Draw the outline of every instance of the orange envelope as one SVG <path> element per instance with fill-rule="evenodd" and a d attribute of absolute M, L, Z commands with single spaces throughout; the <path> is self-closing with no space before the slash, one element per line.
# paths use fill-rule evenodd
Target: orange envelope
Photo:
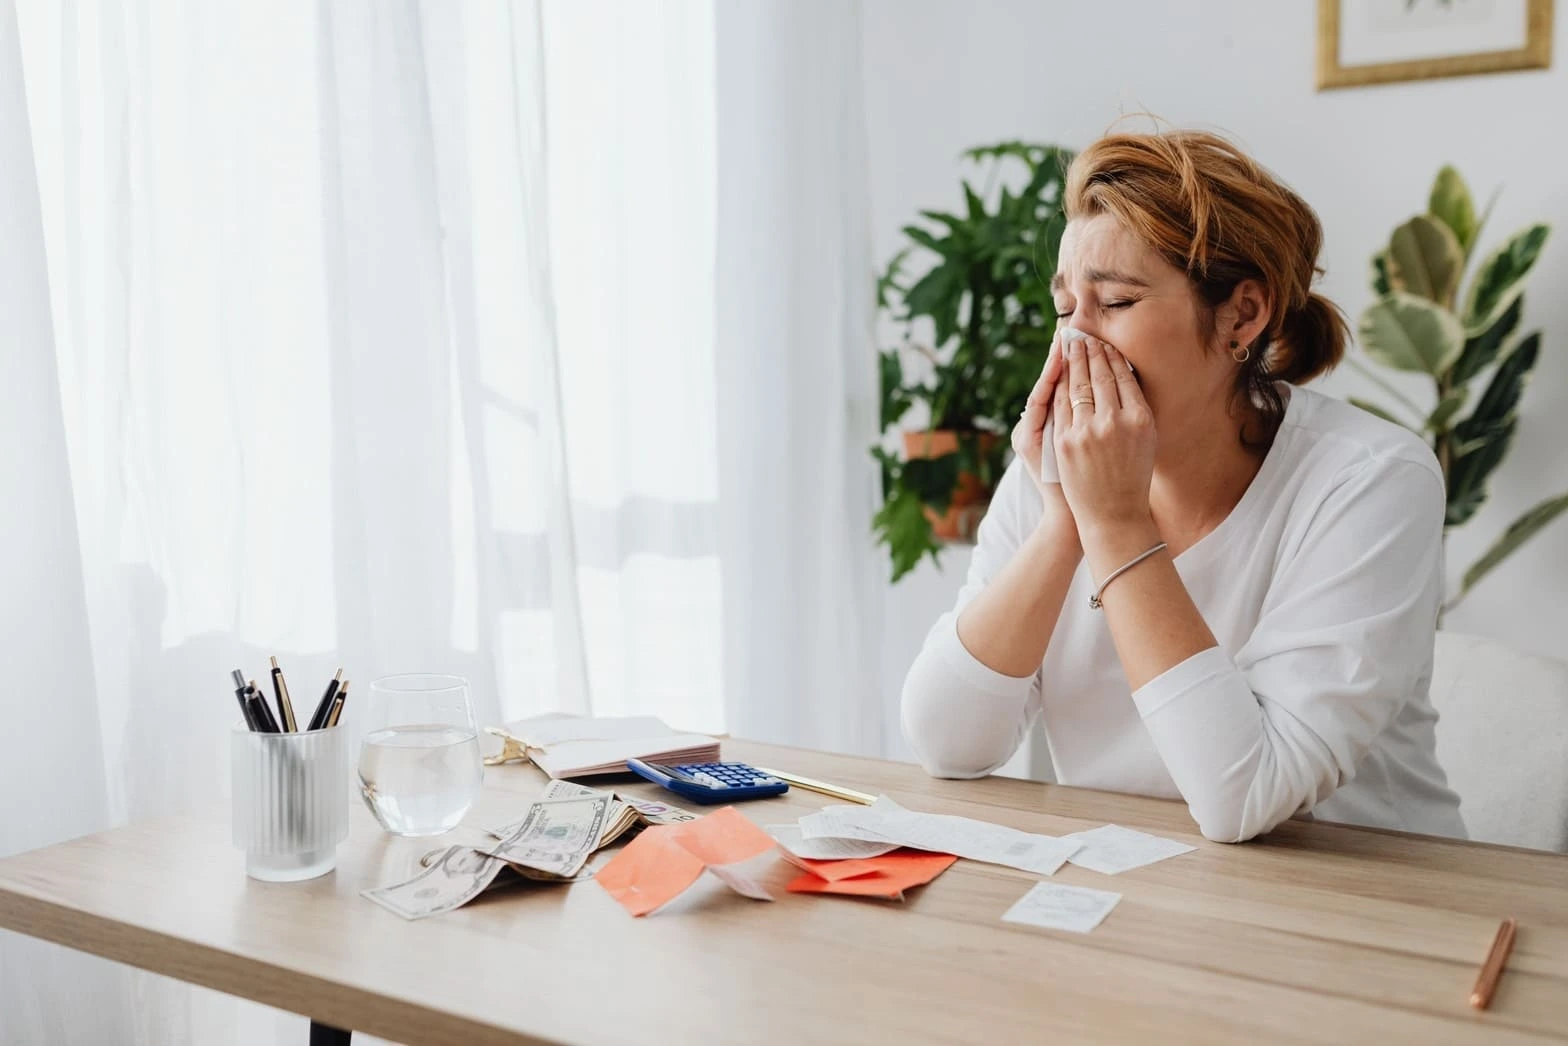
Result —
<path fill-rule="evenodd" d="M 760 855 L 776 845 L 773 839 L 733 807 L 726 807 L 693 821 L 647 828 L 595 874 L 595 880 L 634 916 L 642 916 L 673 900 L 693 884 L 708 865 L 727 865 Z"/>
<path fill-rule="evenodd" d="M 813 861 L 808 863 L 862 866 L 857 875 L 830 880 L 811 873 L 804 874 L 791 881 L 786 887 L 790 892 L 825 893 L 881 897 L 902 900 L 904 890 L 928 883 L 957 860 L 956 856 L 901 849 L 878 857 L 845 861 Z"/>

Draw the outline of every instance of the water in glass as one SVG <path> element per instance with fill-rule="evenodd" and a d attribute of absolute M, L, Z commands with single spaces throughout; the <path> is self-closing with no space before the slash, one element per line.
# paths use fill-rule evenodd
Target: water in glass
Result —
<path fill-rule="evenodd" d="M 362 744 L 359 768 L 361 792 L 368 807 L 387 831 L 404 836 L 434 835 L 456 828 L 471 807 L 482 784 L 482 757 L 468 702 L 466 682 L 449 677 L 403 676 L 374 681 L 369 710 L 370 728 Z"/>

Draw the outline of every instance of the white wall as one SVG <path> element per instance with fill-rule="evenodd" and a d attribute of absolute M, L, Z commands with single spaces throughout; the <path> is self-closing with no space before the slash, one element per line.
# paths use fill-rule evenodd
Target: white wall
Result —
<path fill-rule="evenodd" d="M 957 154 L 967 146 L 1018 137 L 1080 148 L 1102 133 L 1120 113 L 1147 109 L 1176 125 L 1218 128 L 1234 136 L 1316 207 L 1326 227 L 1323 290 L 1354 318 L 1369 301 L 1368 259 L 1396 224 L 1423 208 L 1432 177 L 1445 161 L 1457 165 L 1482 200 L 1498 185 L 1504 190 L 1480 249 L 1531 220 L 1547 220 L 1557 227 L 1529 284 L 1524 330 L 1543 329 L 1543 355 L 1525 399 L 1514 451 L 1494 479 L 1490 504 L 1450 540 L 1450 572 L 1455 578 L 1517 514 L 1547 494 L 1568 489 L 1568 295 L 1568 143 L 1558 129 L 1568 92 L 1568 17 L 1557 18 L 1554 69 L 1316 93 L 1314 89 L 1315 7 L 1310 1 L 1205 0 L 1201 4 L 1146 0 L 865 0 L 864 49 L 875 255 L 885 260 L 899 245 L 898 229 L 921 208 L 959 203 Z M 1449 628 L 1494 636 L 1519 646 L 1562 657 L 1560 597 L 1568 570 L 1568 517 L 1564 517 L 1487 578 L 1446 621 Z M 960 553 L 943 576 L 926 567 L 889 592 L 884 663 L 889 711 L 923 628 L 950 601 L 969 557 Z M 1321 383 L 1333 393 L 1371 391 L 1347 369 Z"/>

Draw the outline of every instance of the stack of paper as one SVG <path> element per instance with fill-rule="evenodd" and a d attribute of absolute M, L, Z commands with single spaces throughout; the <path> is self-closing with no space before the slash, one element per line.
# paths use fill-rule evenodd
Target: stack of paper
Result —
<path fill-rule="evenodd" d="M 899 848 L 894 844 L 836 839 L 804 839 L 797 825 L 769 825 L 766 830 L 778 844 L 785 859 L 805 872 L 786 886 L 790 892 L 840 894 L 881 897 L 902 901 L 906 889 L 927 883 L 956 862 L 957 857 L 947 854 L 934 854 Z"/>
<path fill-rule="evenodd" d="M 801 818 L 798 825 L 805 840 L 835 839 L 887 843 L 1017 868 L 1043 875 L 1051 875 L 1085 844 L 1074 840 L 1029 833 L 969 818 L 912 812 L 883 796 L 870 806 L 832 806 Z"/>
<path fill-rule="evenodd" d="M 527 757 L 553 778 L 566 779 L 626 771 L 626 759 L 637 758 L 656 763 L 675 764 L 718 761 L 719 743 L 707 735 L 674 732 L 658 718 L 650 716 L 598 717 L 548 715 L 506 723 L 502 728 L 487 727 L 487 732 L 502 738 L 508 745 L 503 757 Z"/>

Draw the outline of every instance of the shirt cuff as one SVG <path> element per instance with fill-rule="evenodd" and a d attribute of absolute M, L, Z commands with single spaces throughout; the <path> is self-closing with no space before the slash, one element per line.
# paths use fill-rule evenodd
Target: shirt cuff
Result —
<path fill-rule="evenodd" d="M 1214 646 L 1195 654 L 1151 680 L 1131 695 L 1142 719 L 1146 719 L 1168 704 L 1216 678 L 1234 673 L 1236 669 L 1234 662 L 1221 646 Z"/>
<path fill-rule="evenodd" d="M 943 664 L 963 683 L 993 696 L 1018 701 L 1026 700 L 1035 676 L 1013 677 L 997 672 L 974 657 L 963 644 L 958 635 L 957 626 L 958 613 L 948 614 L 946 621 L 936 633 L 934 647 Z"/>

